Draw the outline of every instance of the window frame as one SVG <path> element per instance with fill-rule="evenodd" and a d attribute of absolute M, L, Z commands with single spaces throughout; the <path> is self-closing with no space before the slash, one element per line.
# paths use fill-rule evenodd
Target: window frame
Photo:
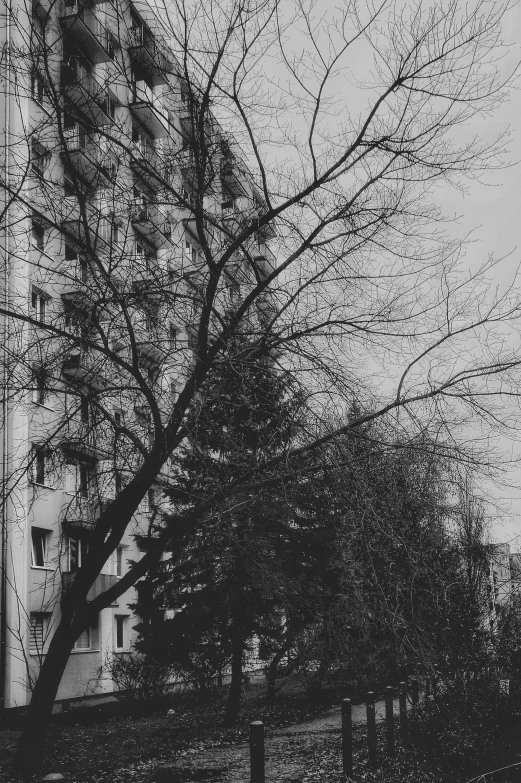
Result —
<path fill-rule="evenodd" d="M 32 380 L 33 384 L 32 393 L 32 402 L 37 405 L 46 406 L 48 401 L 49 391 L 47 380 L 48 380 L 48 373 L 46 368 L 34 366 L 32 369 Z"/>
<path fill-rule="evenodd" d="M 114 616 L 114 651 L 121 652 L 125 651 L 127 648 L 126 629 L 127 621 L 130 615 L 116 614 Z"/>
<path fill-rule="evenodd" d="M 49 486 L 47 482 L 47 452 L 45 448 L 33 443 L 32 448 L 31 462 L 32 476 L 32 483 L 41 486 Z"/>
<path fill-rule="evenodd" d="M 38 569 L 49 569 L 49 563 L 48 558 L 49 550 L 49 542 L 52 531 L 35 526 L 31 526 L 31 567 Z M 41 563 L 37 562 L 41 559 Z"/>
<path fill-rule="evenodd" d="M 38 323 L 45 324 L 46 322 L 48 298 L 41 290 L 34 286 L 33 285 L 31 292 L 31 309 L 34 314 L 34 318 Z"/>

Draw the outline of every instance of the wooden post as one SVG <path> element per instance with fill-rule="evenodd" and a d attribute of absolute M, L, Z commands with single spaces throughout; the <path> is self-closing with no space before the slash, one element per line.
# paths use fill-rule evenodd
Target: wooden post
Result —
<path fill-rule="evenodd" d="M 407 717 L 406 694 L 406 682 L 399 682 L 399 702 L 400 724 L 400 733 L 402 740 L 406 738 L 407 734 Z"/>
<path fill-rule="evenodd" d="M 394 720 L 394 700 L 393 689 L 390 685 L 385 688 L 385 704 L 386 726 L 386 741 L 387 755 L 390 757 L 394 757 L 395 753 L 395 743 Z"/>
<path fill-rule="evenodd" d="M 265 761 L 264 738 L 264 726 L 262 721 L 253 721 L 250 725 L 250 757 L 251 783 L 265 783 Z"/>
<path fill-rule="evenodd" d="M 412 707 L 413 715 L 416 716 L 418 708 L 419 700 L 419 684 L 418 679 L 415 678 L 411 680 L 411 685 Z"/>
<path fill-rule="evenodd" d="M 347 698 L 342 700 L 342 743 L 343 765 L 343 772 L 345 777 L 351 777 L 353 772 L 352 731 L 351 699 Z"/>
<path fill-rule="evenodd" d="M 377 762 L 377 741 L 376 730 L 375 707 L 374 692 L 368 691 L 366 698 L 367 733 L 369 758 L 369 765 L 375 767 Z"/>

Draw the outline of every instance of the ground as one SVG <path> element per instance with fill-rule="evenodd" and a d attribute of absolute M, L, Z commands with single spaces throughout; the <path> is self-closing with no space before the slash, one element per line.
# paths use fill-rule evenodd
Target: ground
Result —
<path fill-rule="evenodd" d="M 208 781 L 212 783 L 247 783 L 250 779 L 248 737 L 250 720 L 262 719 L 266 727 L 266 783 L 339 783 L 344 780 L 342 773 L 339 700 L 347 693 L 329 692 L 311 701 L 299 693 L 282 694 L 274 704 L 268 704 L 262 684 L 247 686 L 240 722 L 235 729 L 226 729 L 219 725 L 225 691 L 205 700 L 193 693 L 173 694 L 164 705 L 147 713 L 146 705 L 121 705 L 116 703 L 55 716 L 50 735 L 49 750 L 44 769 L 34 780 L 41 780 L 45 773 L 62 772 L 68 783 L 188 783 L 192 781 Z M 353 709 L 355 770 L 353 780 L 369 783 L 454 783 L 458 780 L 471 780 L 472 774 L 463 778 L 447 775 L 408 744 L 399 748 L 395 760 L 385 759 L 383 725 L 379 726 L 379 759 L 376 771 L 368 767 L 365 728 L 365 707 L 356 705 Z M 0 781 L 16 781 L 9 769 L 19 733 L 15 727 L 0 731 Z M 511 738 L 501 752 L 506 764 L 521 759 L 521 726 L 511 725 Z M 509 775 L 494 776 L 493 783 L 503 783 L 520 778 Z M 383 703 L 377 704 L 377 718 L 383 718 Z M 491 760 L 485 771 L 502 766 Z"/>

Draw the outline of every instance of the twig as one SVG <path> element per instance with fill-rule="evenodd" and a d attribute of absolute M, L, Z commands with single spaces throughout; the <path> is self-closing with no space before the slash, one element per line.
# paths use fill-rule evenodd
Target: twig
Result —
<path fill-rule="evenodd" d="M 516 763 L 485 773 L 484 773 L 477 777 L 466 782 L 469 783 L 478 783 L 481 781 L 485 781 L 486 776 L 492 775 L 498 772 L 520 766 L 521 762 L 516 762 Z"/>

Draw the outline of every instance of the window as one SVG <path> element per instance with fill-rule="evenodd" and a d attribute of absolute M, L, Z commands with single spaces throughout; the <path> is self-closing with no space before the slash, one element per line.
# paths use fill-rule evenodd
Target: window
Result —
<path fill-rule="evenodd" d="M 33 318 L 41 323 L 45 323 L 46 307 L 46 300 L 45 296 L 33 288 L 32 293 L 32 297 L 31 301 Z"/>
<path fill-rule="evenodd" d="M 176 351 L 178 348 L 178 335 L 179 331 L 175 326 L 170 326 L 169 338 L 170 348 L 172 351 Z"/>
<path fill-rule="evenodd" d="M 43 78 L 37 73 L 33 73 L 31 77 L 31 95 L 34 100 L 42 106 L 47 102 L 47 92 Z"/>
<path fill-rule="evenodd" d="M 45 39 L 45 28 L 46 30 L 45 21 L 42 17 L 41 18 L 35 10 L 33 10 L 32 21 L 32 28 L 33 32 L 37 38 L 39 40 L 43 43 Z"/>
<path fill-rule="evenodd" d="M 47 567 L 48 557 L 48 544 L 50 535 L 50 531 L 43 529 L 32 527 L 31 532 L 32 545 L 31 554 L 31 563 L 32 567 L 43 568 Z"/>
<path fill-rule="evenodd" d="M 30 614 L 30 653 L 35 654 L 40 654 L 44 651 L 44 646 L 46 642 L 49 628 L 50 614 L 46 613 L 39 612 Z"/>
<path fill-rule="evenodd" d="M 121 546 L 117 546 L 115 554 L 115 574 L 120 578 L 123 574 L 123 554 L 124 548 Z"/>
<path fill-rule="evenodd" d="M 46 403 L 48 394 L 47 381 L 47 371 L 43 368 L 33 368 L 32 375 L 32 382 L 33 386 L 32 395 L 32 401 L 36 404 L 43 405 Z"/>
<path fill-rule="evenodd" d="M 89 550 L 88 542 L 84 539 L 77 537 L 68 537 L 67 558 L 67 569 L 69 573 L 76 573 L 81 568 Z"/>
<path fill-rule="evenodd" d="M 44 448 L 36 446 L 33 449 L 32 457 L 33 479 L 34 483 L 42 485 L 46 485 L 47 475 L 47 456 Z"/>
<path fill-rule="evenodd" d="M 77 193 L 76 188 L 73 182 L 69 178 L 65 178 L 63 183 L 64 193 L 64 197 L 69 198 L 76 197 Z"/>
<path fill-rule="evenodd" d="M 125 635 L 126 637 L 125 629 L 127 618 L 127 616 L 121 615 L 115 615 L 115 650 L 121 650 L 125 648 Z"/>
<path fill-rule="evenodd" d="M 42 178 L 48 163 L 49 158 L 48 153 L 44 146 L 36 139 L 32 137 L 30 151 L 31 159 L 31 169 L 32 173 L 41 178 Z"/>
<path fill-rule="evenodd" d="M 43 227 L 36 218 L 32 218 L 31 235 L 31 239 L 33 246 L 39 250 L 43 251 L 45 246 L 45 232 Z"/>
<path fill-rule="evenodd" d="M 75 650 L 87 650 L 91 649 L 92 644 L 91 635 L 91 628 L 89 627 L 82 632 L 76 641 L 74 647 Z"/>
<path fill-rule="evenodd" d="M 88 398 L 82 395 L 80 399 L 80 414 L 81 422 L 87 424 L 90 422 L 90 406 Z"/>
<path fill-rule="evenodd" d="M 92 469 L 90 465 L 86 463 L 77 461 L 79 462 L 66 463 L 63 468 L 64 476 L 64 491 L 73 495 L 79 495 L 83 497 L 89 497 L 92 478 Z"/>

